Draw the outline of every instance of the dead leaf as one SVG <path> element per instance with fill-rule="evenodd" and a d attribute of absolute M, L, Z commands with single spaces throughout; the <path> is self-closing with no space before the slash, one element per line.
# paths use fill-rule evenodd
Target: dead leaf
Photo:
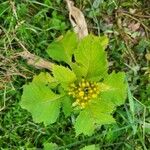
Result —
<path fill-rule="evenodd" d="M 136 9 L 129 8 L 130 15 L 131 14 L 135 14 L 136 13 Z"/>
<path fill-rule="evenodd" d="M 83 14 L 79 9 L 75 7 L 73 2 L 69 0 L 66 0 L 67 6 L 68 4 L 69 14 L 69 18 L 72 25 L 74 29 L 74 32 L 78 34 L 78 36 L 80 39 L 88 35 L 88 31 L 86 22 Z"/>
<path fill-rule="evenodd" d="M 137 23 L 131 22 L 133 23 L 129 24 L 128 28 L 132 31 L 134 32 L 137 31 L 140 27 L 140 23 L 139 22 Z"/>

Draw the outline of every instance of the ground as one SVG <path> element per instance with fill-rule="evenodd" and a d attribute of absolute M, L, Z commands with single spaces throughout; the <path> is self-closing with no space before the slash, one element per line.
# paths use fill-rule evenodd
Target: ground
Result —
<path fill-rule="evenodd" d="M 22 92 L 22 86 L 31 80 L 33 76 L 41 71 L 32 66 L 28 65 L 26 61 L 17 54 L 23 50 L 19 43 L 20 42 L 32 53 L 44 58 L 50 60 L 45 50 L 52 41 L 63 34 L 68 30 L 73 30 L 69 21 L 67 7 L 65 1 L 61 0 L 40 0 L 36 1 L 32 0 L 8 0 L 2 0 L 0 6 L 0 107 L 0 149 L 24 149 L 36 147 L 37 148 L 43 148 L 43 144 L 46 142 L 53 142 L 57 144 L 60 150 L 66 149 L 75 150 L 82 148 L 86 145 L 95 144 L 104 150 L 150 150 L 150 84 L 149 82 L 150 72 L 149 64 L 150 58 L 150 3 L 146 0 L 80 0 L 76 0 L 75 4 L 83 13 L 86 19 L 89 32 L 98 35 L 106 34 L 109 38 L 109 45 L 106 50 L 108 55 L 109 65 L 110 70 L 125 71 L 126 73 L 128 85 L 128 97 L 125 104 L 118 108 L 114 115 L 116 119 L 116 124 L 102 126 L 96 131 L 94 135 L 90 137 L 81 135 L 76 137 L 72 125 L 73 118 L 67 118 L 65 119 L 63 115 L 59 118 L 57 123 L 50 125 L 46 127 L 42 124 L 37 124 L 32 121 L 31 114 L 21 108 L 19 104 Z"/>

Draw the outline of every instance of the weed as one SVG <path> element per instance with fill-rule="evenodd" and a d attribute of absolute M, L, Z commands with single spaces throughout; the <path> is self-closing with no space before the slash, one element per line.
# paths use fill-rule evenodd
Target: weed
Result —
<path fill-rule="evenodd" d="M 68 18 L 68 14 L 65 3 L 61 0 L 53 1 L 46 0 L 42 1 L 33 1 L 29 0 L 25 1 L 20 1 L 16 0 L 12 1 L 2 0 L 0 6 L 0 145 L 1 149 L 25 149 L 34 147 L 43 148 L 43 143 L 56 143 L 59 147 L 59 149 L 69 149 L 74 150 L 79 149 L 87 145 L 97 144 L 100 148 L 105 150 L 118 149 L 118 150 L 123 149 L 127 150 L 134 149 L 142 149 L 146 150 L 150 148 L 150 134 L 149 127 L 150 123 L 149 119 L 150 109 L 150 103 L 149 64 L 149 60 L 145 58 L 145 54 L 150 54 L 148 43 L 150 34 L 149 27 L 150 14 L 149 9 L 149 4 L 147 0 L 134 0 L 122 1 L 116 0 L 112 1 L 108 0 L 104 1 L 96 0 L 85 1 L 77 0 L 76 4 L 84 13 L 88 25 L 89 31 L 96 35 L 107 34 L 110 40 L 108 49 L 107 50 L 110 70 L 125 71 L 127 75 L 127 80 L 129 84 L 128 89 L 128 97 L 124 106 L 118 107 L 116 112 L 114 114 L 117 124 L 101 126 L 96 131 L 91 137 L 80 135 L 79 137 L 75 137 L 75 133 L 71 126 L 71 122 L 74 122 L 75 118 L 73 116 L 67 119 L 62 115 L 56 124 L 45 127 L 42 124 L 34 123 L 30 115 L 27 111 L 21 109 L 19 105 L 22 92 L 22 87 L 25 83 L 30 81 L 34 74 L 38 74 L 39 70 L 27 65 L 25 61 L 18 57 L 18 52 L 23 51 L 16 39 L 19 39 L 29 51 L 42 57 L 50 60 L 45 50 L 51 42 L 71 28 Z M 136 31 L 132 31 L 137 23 L 141 23 L 139 27 Z"/>

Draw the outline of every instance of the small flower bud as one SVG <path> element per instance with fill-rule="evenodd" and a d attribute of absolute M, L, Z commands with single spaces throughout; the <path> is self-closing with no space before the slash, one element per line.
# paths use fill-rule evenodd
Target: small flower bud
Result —
<path fill-rule="evenodd" d="M 79 94 L 80 97 L 83 97 L 84 96 L 84 92 L 82 91 L 80 91 Z"/>
<path fill-rule="evenodd" d="M 82 88 L 78 88 L 78 91 L 82 91 Z"/>
<path fill-rule="evenodd" d="M 87 83 L 85 83 L 88 88 L 90 85 L 88 81 L 85 82 Z"/>
<path fill-rule="evenodd" d="M 97 90 L 96 86 L 95 88 L 93 88 L 94 91 L 98 91 Z"/>
<path fill-rule="evenodd" d="M 89 97 L 84 97 L 84 100 L 87 100 L 88 98 Z"/>
<path fill-rule="evenodd" d="M 93 90 L 91 89 L 90 88 L 89 93 L 93 93 Z"/>
<path fill-rule="evenodd" d="M 82 88 L 83 88 L 87 85 L 84 83 L 81 84 Z"/>

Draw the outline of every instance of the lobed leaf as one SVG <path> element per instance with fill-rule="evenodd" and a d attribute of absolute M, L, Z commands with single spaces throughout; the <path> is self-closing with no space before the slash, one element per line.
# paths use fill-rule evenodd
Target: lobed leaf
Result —
<path fill-rule="evenodd" d="M 78 135 L 82 133 L 86 135 L 92 135 L 97 125 L 100 125 L 114 123 L 115 121 L 111 114 L 114 109 L 114 104 L 110 102 L 109 104 L 108 102 L 100 99 L 95 99 L 93 103 L 89 104 L 84 110 L 82 110 L 77 118 L 75 125 L 76 135 Z"/>
<path fill-rule="evenodd" d="M 74 54 L 76 63 L 71 65 L 74 71 L 77 75 L 78 77 L 82 77 L 82 76 L 88 79 L 97 81 L 104 77 L 107 72 L 108 67 L 107 60 L 106 52 L 104 50 L 108 42 L 108 39 L 105 37 L 97 37 L 93 35 L 88 35 L 88 36 L 81 40 L 78 45 L 77 49 L 76 49 Z"/>
<path fill-rule="evenodd" d="M 94 119 L 88 116 L 90 115 L 88 110 L 84 109 L 86 110 L 82 110 L 78 116 L 75 123 L 74 127 L 75 127 L 76 136 L 77 136 L 82 133 L 86 135 L 90 135 L 89 136 L 93 134 L 95 128 L 93 120 Z"/>
<path fill-rule="evenodd" d="M 22 95 L 20 104 L 22 108 L 27 109 L 32 115 L 34 121 L 38 123 L 43 122 L 44 122 L 45 125 L 51 124 L 55 122 L 59 115 L 60 110 L 61 102 L 62 95 L 56 94 L 46 85 L 51 81 L 50 79 L 51 77 L 46 73 L 41 73 L 33 79 L 33 81 L 27 85 L 24 85 L 23 90 L 23 95 Z"/>
<path fill-rule="evenodd" d="M 64 36 L 64 37 L 59 40 L 52 42 L 49 46 L 47 50 L 48 55 L 53 59 L 59 61 L 63 61 L 69 64 L 71 62 L 72 56 L 73 53 L 75 48 L 76 48 L 78 40 L 77 37 L 77 35 L 73 32 L 68 31 Z"/>
<path fill-rule="evenodd" d="M 35 75 L 32 81 L 33 82 L 36 84 L 40 85 L 41 84 L 46 84 L 44 85 L 51 83 L 52 84 L 53 83 L 57 83 L 58 84 L 54 77 L 52 77 L 49 73 L 43 72 L 42 71 L 39 75 Z"/>
<path fill-rule="evenodd" d="M 76 80 L 76 76 L 73 71 L 72 72 L 69 68 L 62 66 L 54 65 L 52 70 L 53 72 L 53 76 L 54 74 L 55 79 L 61 83 L 62 87 L 67 88 L 67 86 Z"/>
<path fill-rule="evenodd" d="M 103 99 L 107 99 L 109 103 L 112 102 L 116 105 L 118 106 L 123 104 L 125 101 L 127 94 L 127 85 L 125 81 L 125 73 L 121 72 L 117 73 L 114 73 L 114 72 L 110 74 L 105 78 L 103 83 L 107 85 L 109 88 L 109 89 L 102 92 L 100 96 L 102 100 Z"/>
<path fill-rule="evenodd" d="M 49 46 L 47 50 L 48 55 L 54 60 L 59 61 L 63 61 L 68 63 L 69 61 L 70 63 L 70 58 L 68 57 L 66 53 L 67 53 L 65 50 L 65 49 L 62 44 L 62 43 L 58 41 L 53 41 L 55 42 L 52 42 Z"/>
<path fill-rule="evenodd" d="M 65 117 L 71 116 L 70 115 L 72 111 L 72 99 L 68 96 L 67 96 L 63 98 L 62 103 L 62 109 L 64 113 Z"/>

